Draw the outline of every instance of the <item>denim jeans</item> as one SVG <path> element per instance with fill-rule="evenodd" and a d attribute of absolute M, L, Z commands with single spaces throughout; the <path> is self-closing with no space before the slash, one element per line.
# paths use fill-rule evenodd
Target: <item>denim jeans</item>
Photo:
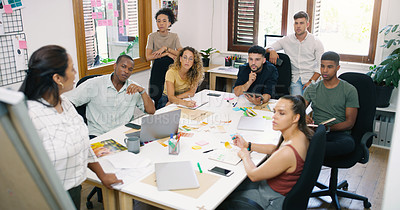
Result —
<path fill-rule="evenodd" d="M 291 82 L 290 90 L 290 94 L 293 95 L 300 95 L 302 96 L 304 91 L 303 89 L 303 85 L 301 81 L 301 78 L 300 78 L 296 81 L 298 82 Z"/>

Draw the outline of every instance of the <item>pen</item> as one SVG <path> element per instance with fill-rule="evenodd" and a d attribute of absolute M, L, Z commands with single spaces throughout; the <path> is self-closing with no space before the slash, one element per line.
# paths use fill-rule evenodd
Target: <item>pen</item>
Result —
<path fill-rule="evenodd" d="M 237 105 L 237 101 L 236 103 L 233 103 L 233 107 L 235 107 Z"/>
<path fill-rule="evenodd" d="M 199 169 L 199 172 L 202 173 L 202 170 L 198 161 L 197 165 Z"/>
<path fill-rule="evenodd" d="M 202 153 L 207 153 L 213 151 L 214 151 L 214 149 L 210 149 L 210 150 L 205 151 Z"/>

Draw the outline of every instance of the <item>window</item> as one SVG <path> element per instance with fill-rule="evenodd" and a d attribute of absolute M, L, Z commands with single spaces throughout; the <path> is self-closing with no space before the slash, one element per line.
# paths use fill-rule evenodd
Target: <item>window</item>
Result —
<path fill-rule="evenodd" d="M 381 0 L 354 0 L 350 1 L 346 0 L 308 0 L 307 11 L 310 16 L 310 28 L 313 34 L 319 37 L 323 44 L 326 51 L 333 51 L 338 52 L 341 56 L 341 60 L 345 61 L 365 63 L 373 63 L 375 55 L 377 34 L 378 32 L 380 11 L 381 5 Z"/>
<path fill-rule="evenodd" d="M 120 54 L 124 52 L 134 58 L 135 62 L 135 72 L 150 68 L 150 63 L 145 60 L 145 48 L 148 34 L 152 32 L 151 23 L 152 19 L 151 14 L 151 2 L 144 0 L 115 0 L 111 1 L 99 0 L 73 0 L 77 50 L 79 74 L 81 78 L 87 75 L 100 74 L 105 74 L 113 71 L 113 62 L 106 62 L 117 58 Z"/>
<path fill-rule="evenodd" d="M 228 50 L 233 51 L 239 51 L 246 52 L 248 48 L 255 44 L 262 45 L 264 42 L 264 35 L 286 35 L 288 4 L 288 0 L 229 0 L 228 32 Z"/>

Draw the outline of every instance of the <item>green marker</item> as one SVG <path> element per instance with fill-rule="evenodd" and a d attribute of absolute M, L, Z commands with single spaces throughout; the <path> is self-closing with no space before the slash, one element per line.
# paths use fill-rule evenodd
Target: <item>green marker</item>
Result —
<path fill-rule="evenodd" d="M 202 170 L 198 161 L 197 165 L 199 169 L 199 172 L 202 173 Z"/>

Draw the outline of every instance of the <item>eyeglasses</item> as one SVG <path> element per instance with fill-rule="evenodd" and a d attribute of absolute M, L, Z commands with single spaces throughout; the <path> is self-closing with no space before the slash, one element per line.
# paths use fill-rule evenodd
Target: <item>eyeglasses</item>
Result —
<path fill-rule="evenodd" d="M 181 57 L 185 60 L 193 61 L 193 57 L 182 56 L 184 57 Z"/>

